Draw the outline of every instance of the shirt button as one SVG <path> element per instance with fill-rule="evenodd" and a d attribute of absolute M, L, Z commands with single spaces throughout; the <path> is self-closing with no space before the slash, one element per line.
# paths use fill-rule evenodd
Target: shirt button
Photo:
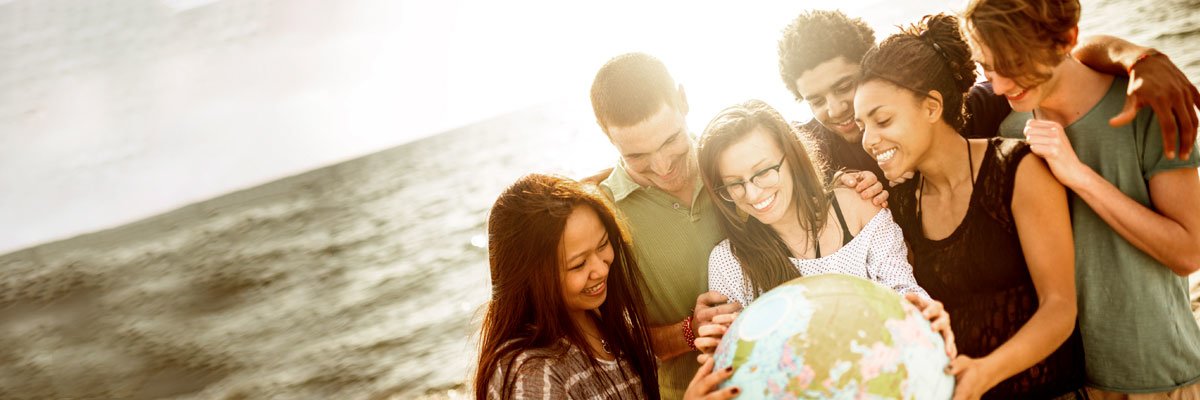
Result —
<path fill-rule="evenodd" d="M 674 203 L 673 206 L 673 208 L 677 210 L 680 209 L 681 205 L 678 203 Z"/>

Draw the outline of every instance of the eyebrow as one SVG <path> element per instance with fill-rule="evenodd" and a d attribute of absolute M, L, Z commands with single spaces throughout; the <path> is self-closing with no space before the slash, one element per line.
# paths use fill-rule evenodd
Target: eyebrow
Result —
<path fill-rule="evenodd" d="M 659 147 L 654 150 L 655 152 L 667 146 L 668 142 L 682 134 L 685 128 L 680 127 L 676 132 L 669 136 L 661 143 Z M 647 152 L 643 152 L 637 153 L 624 154 L 623 157 L 630 157 L 641 156 L 647 154 Z"/>
<path fill-rule="evenodd" d="M 572 267 L 577 259 L 589 251 L 591 249 L 586 249 L 579 252 L 568 258 L 566 264 L 568 268 Z M 598 248 L 600 244 L 605 242 L 608 238 L 608 234 L 607 229 L 602 236 L 596 247 Z"/>
<path fill-rule="evenodd" d="M 853 80 L 853 75 L 847 75 L 837 81 L 832 85 L 830 87 L 831 91 L 834 88 L 839 87 Z M 812 101 L 813 98 L 820 97 L 817 95 L 821 93 L 816 93 L 805 97 L 805 101 Z"/>
<path fill-rule="evenodd" d="M 763 164 L 765 163 L 769 165 L 771 161 L 770 157 L 766 157 L 768 158 L 763 158 L 759 161 L 752 165 L 753 173 L 757 174 L 767 167 Z M 741 176 L 726 175 L 721 178 L 736 178 L 741 179 Z"/>
<path fill-rule="evenodd" d="M 870 110 L 864 117 L 858 117 L 857 114 L 854 120 L 857 122 L 862 122 L 863 118 L 869 117 L 872 115 L 881 108 L 884 106 L 882 105 L 878 105 Z"/>

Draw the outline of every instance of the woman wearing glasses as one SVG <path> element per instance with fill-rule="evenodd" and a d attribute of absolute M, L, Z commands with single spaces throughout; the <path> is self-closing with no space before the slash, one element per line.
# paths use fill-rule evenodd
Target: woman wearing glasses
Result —
<path fill-rule="evenodd" d="M 716 246 L 709 257 L 709 287 L 746 306 L 757 296 L 793 278 L 828 273 L 848 274 L 876 281 L 902 294 L 920 308 L 946 338 L 948 354 L 955 354 L 949 320 L 940 303 L 932 300 L 914 279 L 900 228 L 893 222 L 890 212 L 863 199 L 851 189 L 828 189 L 800 138 L 778 112 L 762 101 L 752 100 L 724 109 L 708 124 L 700 141 L 698 157 L 702 178 L 714 203 L 722 216 L 720 224 L 727 238 Z M 724 330 L 714 326 L 704 326 L 701 333 L 719 337 Z M 703 343 L 715 345 L 714 341 L 697 339 L 697 347 Z"/>

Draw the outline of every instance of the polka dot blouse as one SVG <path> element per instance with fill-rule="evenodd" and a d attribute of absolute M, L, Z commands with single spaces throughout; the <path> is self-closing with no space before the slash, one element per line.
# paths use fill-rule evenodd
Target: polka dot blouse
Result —
<path fill-rule="evenodd" d="M 907 262 L 907 253 L 901 228 L 895 223 L 889 210 L 885 208 L 876 214 L 851 241 L 831 255 L 814 259 L 789 258 L 802 276 L 837 273 L 867 278 L 890 288 L 901 294 L 914 293 L 928 299 L 929 294 L 916 283 L 911 265 Z M 743 305 L 749 305 L 753 300 L 753 290 L 744 277 L 741 265 L 730 250 L 730 241 L 726 239 L 719 243 L 710 254 L 708 287 Z"/>

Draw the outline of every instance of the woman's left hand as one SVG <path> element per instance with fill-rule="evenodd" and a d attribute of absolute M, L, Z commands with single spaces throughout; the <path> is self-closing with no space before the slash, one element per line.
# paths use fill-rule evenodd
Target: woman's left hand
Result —
<path fill-rule="evenodd" d="M 954 359 L 957 355 L 957 351 L 954 334 L 951 329 L 950 324 L 950 317 L 948 313 L 941 302 L 934 300 L 926 299 L 914 293 L 907 293 L 904 298 L 917 307 L 925 318 L 930 321 L 932 329 L 942 335 L 945 342 L 945 350 L 947 355 L 950 359 Z"/>
<path fill-rule="evenodd" d="M 1081 179 L 1081 168 L 1087 168 L 1079 160 L 1073 148 L 1066 135 L 1065 130 L 1059 123 L 1053 121 L 1032 119 L 1027 121 L 1024 131 L 1026 141 L 1030 146 L 1031 151 L 1045 160 L 1056 178 L 1065 186 L 1070 187 Z"/>

